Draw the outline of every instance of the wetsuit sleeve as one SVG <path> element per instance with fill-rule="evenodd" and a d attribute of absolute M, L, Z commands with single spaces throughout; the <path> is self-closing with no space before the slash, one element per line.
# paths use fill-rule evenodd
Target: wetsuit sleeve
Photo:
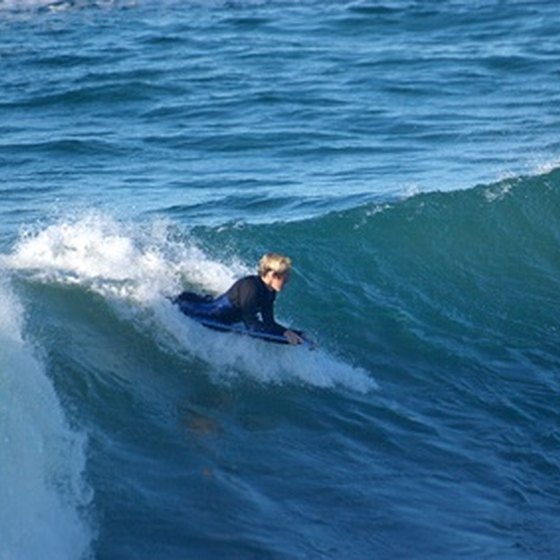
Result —
<path fill-rule="evenodd" d="M 265 332 L 278 335 L 283 335 L 287 328 L 281 325 L 275 321 L 274 316 L 274 311 L 273 307 L 274 303 L 274 299 L 271 299 L 264 304 L 261 310 L 262 319 Z"/>
<path fill-rule="evenodd" d="M 252 331 L 261 332 L 277 335 L 282 335 L 287 329 L 275 322 L 273 309 L 274 297 L 262 292 L 257 283 L 250 280 L 239 285 L 239 290 L 237 295 L 238 305 L 241 312 L 241 318 L 246 327 Z M 262 320 L 258 317 L 260 312 Z"/>

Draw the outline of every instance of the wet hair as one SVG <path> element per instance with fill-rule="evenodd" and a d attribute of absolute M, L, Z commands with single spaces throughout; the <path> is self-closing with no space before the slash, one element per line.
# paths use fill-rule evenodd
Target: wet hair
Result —
<path fill-rule="evenodd" d="M 267 253 L 260 258 L 258 270 L 259 276 L 264 277 L 269 271 L 273 271 L 276 276 L 281 276 L 290 272 L 293 263 L 289 257 L 275 253 Z"/>

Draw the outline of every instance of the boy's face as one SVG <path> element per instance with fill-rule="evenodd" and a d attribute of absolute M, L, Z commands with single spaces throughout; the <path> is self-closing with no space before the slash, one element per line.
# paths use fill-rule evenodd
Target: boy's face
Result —
<path fill-rule="evenodd" d="M 284 287 L 288 282 L 290 277 L 290 273 L 278 274 L 272 271 L 268 271 L 264 278 L 265 283 L 273 290 L 276 292 L 281 292 Z"/>

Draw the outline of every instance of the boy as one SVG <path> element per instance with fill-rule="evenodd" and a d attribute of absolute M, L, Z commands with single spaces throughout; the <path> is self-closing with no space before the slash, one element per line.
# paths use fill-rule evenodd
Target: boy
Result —
<path fill-rule="evenodd" d="M 228 324 L 243 322 L 250 331 L 285 337 L 289 344 L 300 344 L 304 342 L 300 334 L 277 323 L 274 318 L 274 303 L 277 293 L 281 292 L 289 280 L 292 266 L 291 258 L 283 255 L 274 253 L 267 253 L 259 260 L 258 274 L 244 277 L 237 281 L 222 295 L 214 299 L 210 296 L 202 296 L 189 292 L 183 292 L 174 300 L 185 314 L 190 316 L 209 319 Z"/>

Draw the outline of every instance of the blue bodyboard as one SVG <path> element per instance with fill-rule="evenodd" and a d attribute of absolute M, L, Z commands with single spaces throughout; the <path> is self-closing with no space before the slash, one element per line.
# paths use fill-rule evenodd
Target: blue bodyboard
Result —
<path fill-rule="evenodd" d="M 269 333 L 256 331 L 246 328 L 243 324 L 237 323 L 230 324 L 203 317 L 190 314 L 185 311 L 179 302 L 173 301 L 185 315 L 203 326 L 216 331 L 233 333 L 247 336 L 278 344 L 282 344 L 289 345 L 287 338 L 281 335 L 277 335 Z M 295 331 L 303 338 L 305 347 L 315 348 L 315 343 L 299 332 Z"/>

